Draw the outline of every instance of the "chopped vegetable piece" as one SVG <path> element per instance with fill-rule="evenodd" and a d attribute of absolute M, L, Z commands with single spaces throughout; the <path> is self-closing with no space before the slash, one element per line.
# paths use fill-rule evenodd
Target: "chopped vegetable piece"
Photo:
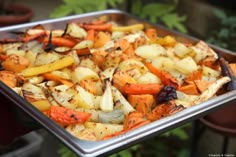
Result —
<path fill-rule="evenodd" d="M 177 98 L 176 88 L 173 86 L 167 85 L 163 87 L 160 91 L 157 96 L 157 101 L 158 103 L 162 103 L 167 102 L 174 99 L 178 99 Z"/>
<path fill-rule="evenodd" d="M 60 69 L 64 68 L 73 64 L 74 63 L 74 59 L 70 56 L 66 56 L 68 57 L 65 57 L 61 59 L 48 64 L 39 66 L 31 67 L 27 68 L 22 71 L 21 71 L 20 75 L 24 76 L 25 77 L 35 76 L 41 74 L 49 72 Z"/>
<path fill-rule="evenodd" d="M 91 114 L 82 112 L 79 112 L 75 110 L 66 108 L 65 107 L 55 106 L 51 106 L 49 109 L 47 115 L 48 113 L 49 118 L 50 118 L 54 121 L 62 125 L 80 124 L 82 124 L 86 122 L 91 116 Z"/>
<path fill-rule="evenodd" d="M 125 93 L 130 94 L 155 94 L 159 93 L 159 90 L 160 92 L 162 86 L 160 84 L 156 83 L 150 83 L 148 84 L 126 84 L 124 87 L 124 89 Z"/>

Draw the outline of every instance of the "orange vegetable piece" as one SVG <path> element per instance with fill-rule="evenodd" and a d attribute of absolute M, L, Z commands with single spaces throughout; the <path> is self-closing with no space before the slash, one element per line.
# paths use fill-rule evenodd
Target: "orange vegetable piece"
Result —
<path fill-rule="evenodd" d="M 151 112 L 147 114 L 147 119 L 151 121 L 153 121 L 163 118 L 161 117 L 165 117 L 169 115 L 172 110 L 172 108 L 176 107 L 175 106 L 174 103 L 170 102 L 162 104 L 156 106 Z"/>
<path fill-rule="evenodd" d="M 42 75 L 45 79 L 50 80 L 56 81 L 68 86 L 68 87 L 72 87 L 73 85 L 74 84 L 70 81 L 59 77 L 51 73 L 46 73 L 42 74 Z"/>
<path fill-rule="evenodd" d="M 208 81 L 204 80 L 198 80 L 194 81 L 194 82 L 197 88 L 201 93 L 207 89 L 209 85 L 213 83 L 213 82 Z"/>
<path fill-rule="evenodd" d="M 71 39 L 66 38 L 62 37 L 53 37 L 51 40 L 52 44 L 58 46 L 63 46 L 72 48 L 73 47 L 77 44 L 77 42 Z M 45 42 L 46 44 L 49 42 L 49 38 L 45 38 L 44 40 L 44 44 Z"/>
<path fill-rule="evenodd" d="M 1 61 L 5 61 L 8 57 L 8 56 L 4 54 L 0 54 L 0 59 Z"/>
<path fill-rule="evenodd" d="M 121 71 L 117 72 L 116 72 L 113 77 L 113 84 L 121 93 L 125 94 L 126 92 L 124 90 L 125 85 L 128 84 L 135 84 L 137 83 L 135 79 L 125 72 Z"/>
<path fill-rule="evenodd" d="M 24 42 L 28 42 L 34 40 L 42 41 L 45 36 L 47 36 L 47 34 L 45 31 L 37 34 L 24 37 L 23 40 Z"/>
<path fill-rule="evenodd" d="M 81 87 L 82 87 L 89 92 L 95 95 L 97 94 L 96 82 L 93 81 L 95 80 L 88 79 L 86 80 L 81 80 L 79 83 Z"/>
<path fill-rule="evenodd" d="M 135 112 L 131 112 L 126 116 L 124 124 L 124 129 L 120 131 L 110 135 L 108 135 L 104 137 L 103 136 L 103 140 L 108 139 L 113 137 L 118 136 L 127 132 L 133 130 L 149 123 L 150 123 L 150 121 L 146 119 L 142 113 L 141 112 L 133 111 Z"/>
<path fill-rule="evenodd" d="M 7 57 L 5 61 L 4 61 L 2 65 L 4 68 L 4 69 L 14 72 L 18 72 L 16 73 L 20 72 L 25 69 L 30 65 L 30 61 L 24 57 L 13 54 L 11 54 L 11 55 Z"/>
<path fill-rule="evenodd" d="M 125 93 L 130 94 L 155 94 L 159 93 L 160 89 L 161 91 L 162 86 L 160 84 L 156 83 L 140 84 L 131 84 L 127 83 L 129 84 L 125 84 L 124 88 L 123 88 Z"/>
<path fill-rule="evenodd" d="M 170 74 L 167 72 L 160 70 L 155 67 L 150 63 L 147 63 L 145 64 L 150 71 L 151 72 L 157 76 L 157 77 L 161 79 L 162 83 L 162 84 L 167 85 L 171 85 L 177 88 L 178 90 L 179 85 L 177 80 Z"/>
<path fill-rule="evenodd" d="M 90 49 L 88 48 L 85 48 L 81 49 L 76 49 L 77 54 L 80 55 L 86 55 L 90 54 Z"/>
<path fill-rule="evenodd" d="M 197 88 L 195 83 L 190 83 L 190 84 L 182 86 L 180 86 L 178 90 L 185 93 L 185 94 L 194 95 L 199 95 L 198 88 Z"/>
<path fill-rule="evenodd" d="M 115 44 L 115 49 L 120 48 L 122 52 L 124 52 L 129 48 L 130 44 L 127 39 L 119 39 L 121 40 L 117 40 Z"/>
<path fill-rule="evenodd" d="M 133 45 L 129 45 L 128 49 L 125 49 L 127 50 L 122 53 L 129 55 L 127 56 L 132 56 L 132 58 L 135 54 L 135 50 Z"/>
<path fill-rule="evenodd" d="M 201 64 L 211 68 L 215 70 L 219 70 L 220 68 L 220 66 L 217 61 L 214 57 L 207 57 L 207 58 L 201 61 Z"/>
<path fill-rule="evenodd" d="M 94 41 L 95 39 L 95 30 L 92 29 L 87 31 L 87 35 L 85 39 L 88 40 Z"/>
<path fill-rule="evenodd" d="M 82 124 L 88 120 L 91 116 L 91 114 L 89 113 L 79 112 L 75 110 L 66 108 L 65 107 L 57 106 L 51 106 L 47 112 L 46 112 L 51 119 L 61 125 L 67 125 L 78 124 Z"/>
<path fill-rule="evenodd" d="M 157 30 L 154 28 L 149 28 L 145 30 L 145 33 L 148 38 L 152 41 L 158 40 L 157 39 Z"/>
<path fill-rule="evenodd" d="M 138 111 L 144 114 L 145 115 L 149 112 L 150 112 L 152 106 L 154 102 L 154 98 L 153 95 L 147 94 L 143 94 L 141 95 L 128 95 L 127 100 L 128 98 L 129 103 Z"/>
<path fill-rule="evenodd" d="M 111 40 L 111 35 L 109 33 L 100 31 L 101 32 L 97 32 L 99 33 L 95 36 L 94 48 L 98 48 L 103 46 L 104 44 L 105 46 L 105 43 Z"/>
<path fill-rule="evenodd" d="M 100 50 L 96 51 L 92 54 L 92 59 L 96 65 L 99 65 L 97 66 L 101 68 L 103 65 L 106 59 L 107 58 L 105 58 L 108 53 L 108 52 Z"/>
<path fill-rule="evenodd" d="M 8 71 L 0 71 L 0 81 L 2 81 L 4 83 L 8 86 L 12 88 L 16 87 L 18 81 L 17 76 L 15 73 Z"/>
<path fill-rule="evenodd" d="M 236 63 L 233 63 L 229 64 L 229 65 L 233 72 L 233 74 L 236 78 Z"/>
<path fill-rule="evenodd" d="M 85 24 L 81 26 L 87 30 L 91 30 L 91 29 L 99 31 L 111 31 L 112 25 L 113 24 L 107 23 L 104 23 L 100 24 Z"/>
<path fill-rule="evenodd" d="M 185 81 L 188 82 L 194 81 L 197 80 L 201 80 L 202 78 L 202 70 L 200 69 L 193 72 L 193 73 L 186 77 L 188 78 L 185 78 Z"/>

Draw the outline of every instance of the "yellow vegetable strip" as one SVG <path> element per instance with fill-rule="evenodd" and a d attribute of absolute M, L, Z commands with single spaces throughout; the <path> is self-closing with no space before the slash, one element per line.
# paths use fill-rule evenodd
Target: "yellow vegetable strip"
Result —
<path fill-rule="evenodd" d="M 135 25 L 125 26 L 114 26 L 112 27 L 112 31 L 116 31 L 127 32 L 132 31 L 143 30 L 144 29 L 144 25 L 142 24 L 133 24 Z"/>
<path fill-rule="evenodd" d="M 71 65 L 74 63 L 74 59 L 70 56 L 66 56 L 68 57 L 65 57 L 61 59 L 48 64 L 43 65 L 34 67 L 30 67 L 22 71 L 20 74 L 21 75 L 25 77 L 29 77 L 34 76 L 45 73 L 50 72 L 52 71 L 61 69 Z"/>

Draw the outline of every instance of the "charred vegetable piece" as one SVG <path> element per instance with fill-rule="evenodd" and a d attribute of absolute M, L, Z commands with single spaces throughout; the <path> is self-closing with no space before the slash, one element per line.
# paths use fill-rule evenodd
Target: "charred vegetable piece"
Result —
<path fill-rule="evenodd" d="M 82 124 L 88 120 L 91 116 L 91 114 L 82 112 L 79 112 L 75 110 L 62 107 L 58 106 L 51 106 L 49 110 L 47 112 L 48 116 L 54 121 L 62 125 L 66 125 L 77 124 Z"/>
<path fill-rule="evenodd" d="M 176 88 L 175 87 L 170 85 L 167 85 L 163 87 L 157 96 L 157 102 L 160 103 L 167 102 L 174 99 L 178 99 L 177 98 Z"/>

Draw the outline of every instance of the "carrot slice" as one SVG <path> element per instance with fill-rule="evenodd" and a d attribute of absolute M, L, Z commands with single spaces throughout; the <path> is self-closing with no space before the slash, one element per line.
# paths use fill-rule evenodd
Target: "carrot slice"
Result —
<path fill-rule="evenodd" d="M 109 23 L 106 23 L 102 24 L 85 24 L 81 26 L 87 30 L 91 30 L 91 29 L 99 31 L 111 31 L 112 26 L 113 25 Z"/>
<path fill-rule="evenodd" d="M 24 37 L 23 40 L 24 42 L 28 42 L 33 40 L 37 40 L 41 41 L 45 36 L 47 36 L 46 32 L 45 31 L 37 34 Z"/>
<path fill-rule="evenodd" d="M 90 54 L 90 52 L 89 48 L 86 48 L 82 49 L 76 49 L 77 54 L 80 55 L 86 55 Z"/>
<path fill-rule="evenodd" d="M 0 59 L 1 61 L 5 61 L 8 57 L 8 56 L 4 54 L 0 54 Z"/>
<path fill-rule="evenodd" d="M 172 76 L 167 72 L 160 70 L 155 67 L 150 63 L 147 63 L 145 64 L 148 69 L 159 78 L 160 78 L 163 84 L 166 85 L 171 85 L 177 88 L 178 90 L 179 86 L 178 81 Z"/>
<path fill-rule="evenodd" d="M 146 84 L 126 84 L 124 87 L 124 92 L 128 94 L 155 94 L 159 93 L 160 89 L 161 91 L 162 86 L 160 84 L 154 83 L 150 83 Z"/>
<path fill-rule="evenodd" d="M 45 73 L 41 75 L 45 78 L 45 79 L 50 80 L 56 81 L 66 85 L 69 87 L 72 87 L 73 85 L 73 83 L 67 80 L 61 78 L 51 73 Z"/>
<path fill-rule="evenodd" d="M 77 44 L 77 42 L 73 40 L 61 37 L 53 37 L 51 40 L 52 44 L 58 46 L 63 46 L 72 48 L 73 47 Z M 48 37 L 47 39 L 46 37 L 44 40 L 44 43 L 48 43 L 49 41 Z"/>
<path fill-rule="evenodd" d="M 75 110 L 66 108 L 65 107 L 57 106 L 51 106 L 48 111 L 47 113 L 51 119 L 59 124 L 64 125 L 78 124 L 82 124 L 86 121 L 91 117 L 91 114 L 89 113 L 79 112 Z"/>
<path fill-rule="evenodd" d="M 87 35 L 85 39 L 88 40 L 94 41 L 95 39 L 95 30 L 92 29 L 87 31 Z"/>

